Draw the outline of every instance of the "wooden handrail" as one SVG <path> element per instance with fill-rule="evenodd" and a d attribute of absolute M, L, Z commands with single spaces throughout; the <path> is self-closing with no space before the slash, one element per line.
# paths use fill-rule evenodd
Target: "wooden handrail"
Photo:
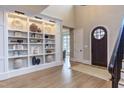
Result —
<path fill-rule="evenodd" d="M 121 71 L 122 63 L 124 51 L 123 52 L 124 46 L 124 20 L 122 23 L 121 29 L 120 29 L 118 37 L 116 42 L 115 45 L 112 55 L 110 61 L 109 68 L 108 68 L 110 75 L 111 73 L 112 79 L 111 77 L 112 82 L 112 86 L 113 88 L 117 88 L 118 87 L 118 83 L 120 79 L 120 75 Z"/>

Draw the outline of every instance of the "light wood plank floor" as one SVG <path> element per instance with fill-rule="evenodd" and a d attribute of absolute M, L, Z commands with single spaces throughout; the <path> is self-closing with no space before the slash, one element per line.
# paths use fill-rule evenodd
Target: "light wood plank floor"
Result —
<path fill-rule="evenodd" d="M 39 71 L 24 75 L 9 79 L 4 81 L 0 81 L 0 87 L 11 88 L 109 88 L 111 87 L 111 83 L 109 80 L 109 82 L 92 76 L 76 71 L 74 71 L 70 69 L 64 68 L 62 66 L 58 66 L 56 67 L 50 68 L 45 70 Z"/>

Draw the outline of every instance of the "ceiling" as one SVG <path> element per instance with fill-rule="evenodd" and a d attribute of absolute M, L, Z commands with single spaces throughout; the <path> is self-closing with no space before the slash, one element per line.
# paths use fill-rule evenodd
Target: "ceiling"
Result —
<path fill-rule="evenodd" d="M 16 11 L 14 10 L 18 11 L 23 12 L 27 14 L 40 14 L 44 9 L 48 7 L 48 5 L 0 5 L 0 8 L 3 9 L 9 10 L 12 11 Z"/>

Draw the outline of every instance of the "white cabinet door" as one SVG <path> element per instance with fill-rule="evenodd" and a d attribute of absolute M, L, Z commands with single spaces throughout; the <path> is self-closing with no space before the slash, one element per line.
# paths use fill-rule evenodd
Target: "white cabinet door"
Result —
<path fill-rule="evenodd" d="M 76 61 L 84 63 L 83 62 L 83 29 L 75 29 L 74 34 L 74 57 Z"/>
<path fill-rule="evenodd" d="M 3 37 L 4 39 L 3 28 L 1 25 L 0 28 L 0 73 L 4 71 L 4 40 Z"/>
<path fill-rule="evenodd" d="M 3 11 L 0 10 L 0 25 L 3 25 L 4 15 L 3 17 L 4 13 L 3 15 Z"/>

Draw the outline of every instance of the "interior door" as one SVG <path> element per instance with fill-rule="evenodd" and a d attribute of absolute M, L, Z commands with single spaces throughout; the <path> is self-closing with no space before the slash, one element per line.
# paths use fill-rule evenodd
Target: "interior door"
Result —
<path fill-rule="evenodd" d="M 76 29 L 74 32 L 74 56 L 76 61 L 83 63 L 84 62 L 83 59 L 83 29 L 79 28 L 81 29 Z"/>
<path fill-rule="evenodd" d="M 92 52 L 91 50 L 92 54 L 92 64 L 95 65 L 107 67 L 107 31 L 104 27 L 100 26 L 96 27 L 94 30 L 93 28 L 92 35 L 91 40 L 92 38 L 91 42 L 92 40 L 92 45 L 91 43 L 92 47 Z"/>

